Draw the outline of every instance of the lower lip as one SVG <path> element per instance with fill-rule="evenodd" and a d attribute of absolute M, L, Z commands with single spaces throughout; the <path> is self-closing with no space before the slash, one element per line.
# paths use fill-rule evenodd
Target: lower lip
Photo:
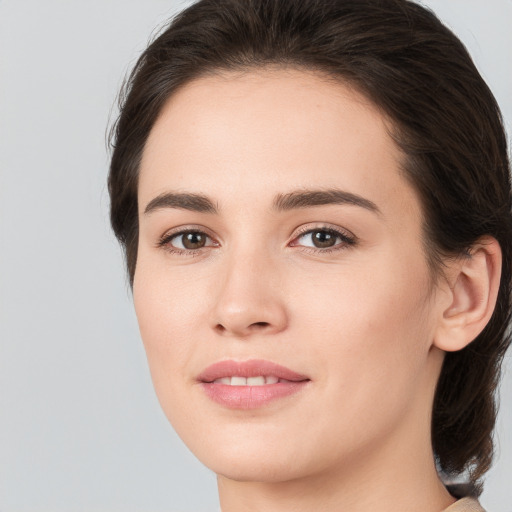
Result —
<path fill-rule="evenodd" d="M 259 408 L 277 400 L 298 393 L 307 385 L 309 381 L 290 381 L 258 386 L 233 386 L 224 384 L 202 383 L 202 387 L 208 397 L 215 402 L 232 409 L 242 409 L 246 410 Z"/>

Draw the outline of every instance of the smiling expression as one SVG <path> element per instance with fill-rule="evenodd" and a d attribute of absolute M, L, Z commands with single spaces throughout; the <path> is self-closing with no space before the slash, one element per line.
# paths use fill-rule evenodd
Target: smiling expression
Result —
<path fill-rule="evenodd" d="M 281 480 L 350 467 L 351 461 L 371 459 L 375 454 L 429 440 L 432 397 L 442 358 L 431 348 L 439 311 L 424 251 L 421 207 L 416 194 L 401 173 L 402 155 L 389 135 L 389 125 L 373 104 L 346 86 L 305 71 L 280 69 L 203 77 L 185 86 L 169 99 L 151 132 L 142 157 L 139 186 L 139 247 L 134 282 L 135 307 L 156 392 L 167 416 L 188 447 L 213 471 L 234 479 Z"/>

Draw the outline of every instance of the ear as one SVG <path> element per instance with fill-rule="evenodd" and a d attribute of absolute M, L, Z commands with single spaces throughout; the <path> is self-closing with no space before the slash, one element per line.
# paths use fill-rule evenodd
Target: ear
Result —
<path fill-rule="evenodd" d="M 490 236 L 485 236 L 473 245 L 468 255 L 463 256 L 452 263 L 448 263 L 447 282 L 448 289 L 436 330 L 433 345 L 444 351 L 457 351 L 462 349 L 474 340 L 482 331 L 492 316 L 496 304 L 501 274 L 502 258 L 501 249 L 498 242 Z"/>

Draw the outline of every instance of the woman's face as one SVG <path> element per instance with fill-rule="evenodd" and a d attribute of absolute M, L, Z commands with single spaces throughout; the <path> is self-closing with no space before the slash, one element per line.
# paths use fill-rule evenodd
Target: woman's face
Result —
<path fill-rule="evenodd" d="M 359 462 L 425 441 L 428 445 L 432 397 L 442 358 L 432 344 L 439 315 L 439 294 L 431 282 L 422 241 L 422 223 L 419 199 L 400 171 L 401 154 L 390 137 L 385 119 L 363 96 L 343 85 L 301 70 L 274 70 L 204 77 L 184 87 L 168 101 L 150 134 L 142 159 L 139 187 L 140 238 L 134 284 L 135 306 L 156 392 L 172 425 L 197 457 L 217 473 L 238 480 L 281 481 L 334 470 L 341 472 Z"/>

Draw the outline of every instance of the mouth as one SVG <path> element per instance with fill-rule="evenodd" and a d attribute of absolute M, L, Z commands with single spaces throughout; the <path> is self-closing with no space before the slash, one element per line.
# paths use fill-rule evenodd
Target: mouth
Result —
<path fill-rule="evenodd" d="M 208 367 L 198 376 L 197 380 L 201 384 L 206 396 L 218 404 L 233 409 L 255 409 L 299 392 L 311 381 L 308 377 L 283 366 L 268 361 L 260 360 L 237 361 L 225 360 L 214 364 Z"/>
<path fill-rule="evenodd" d="M 272 375 L 273 376 L 262 376 L 248 377 L 236 376 L 224 377 L 217 379 L 212 382 L 214 384 L 221 384 L 233 386 L 260 386 L 279 383 L 280 382 L 284 382 L 285 380 Z"/>

